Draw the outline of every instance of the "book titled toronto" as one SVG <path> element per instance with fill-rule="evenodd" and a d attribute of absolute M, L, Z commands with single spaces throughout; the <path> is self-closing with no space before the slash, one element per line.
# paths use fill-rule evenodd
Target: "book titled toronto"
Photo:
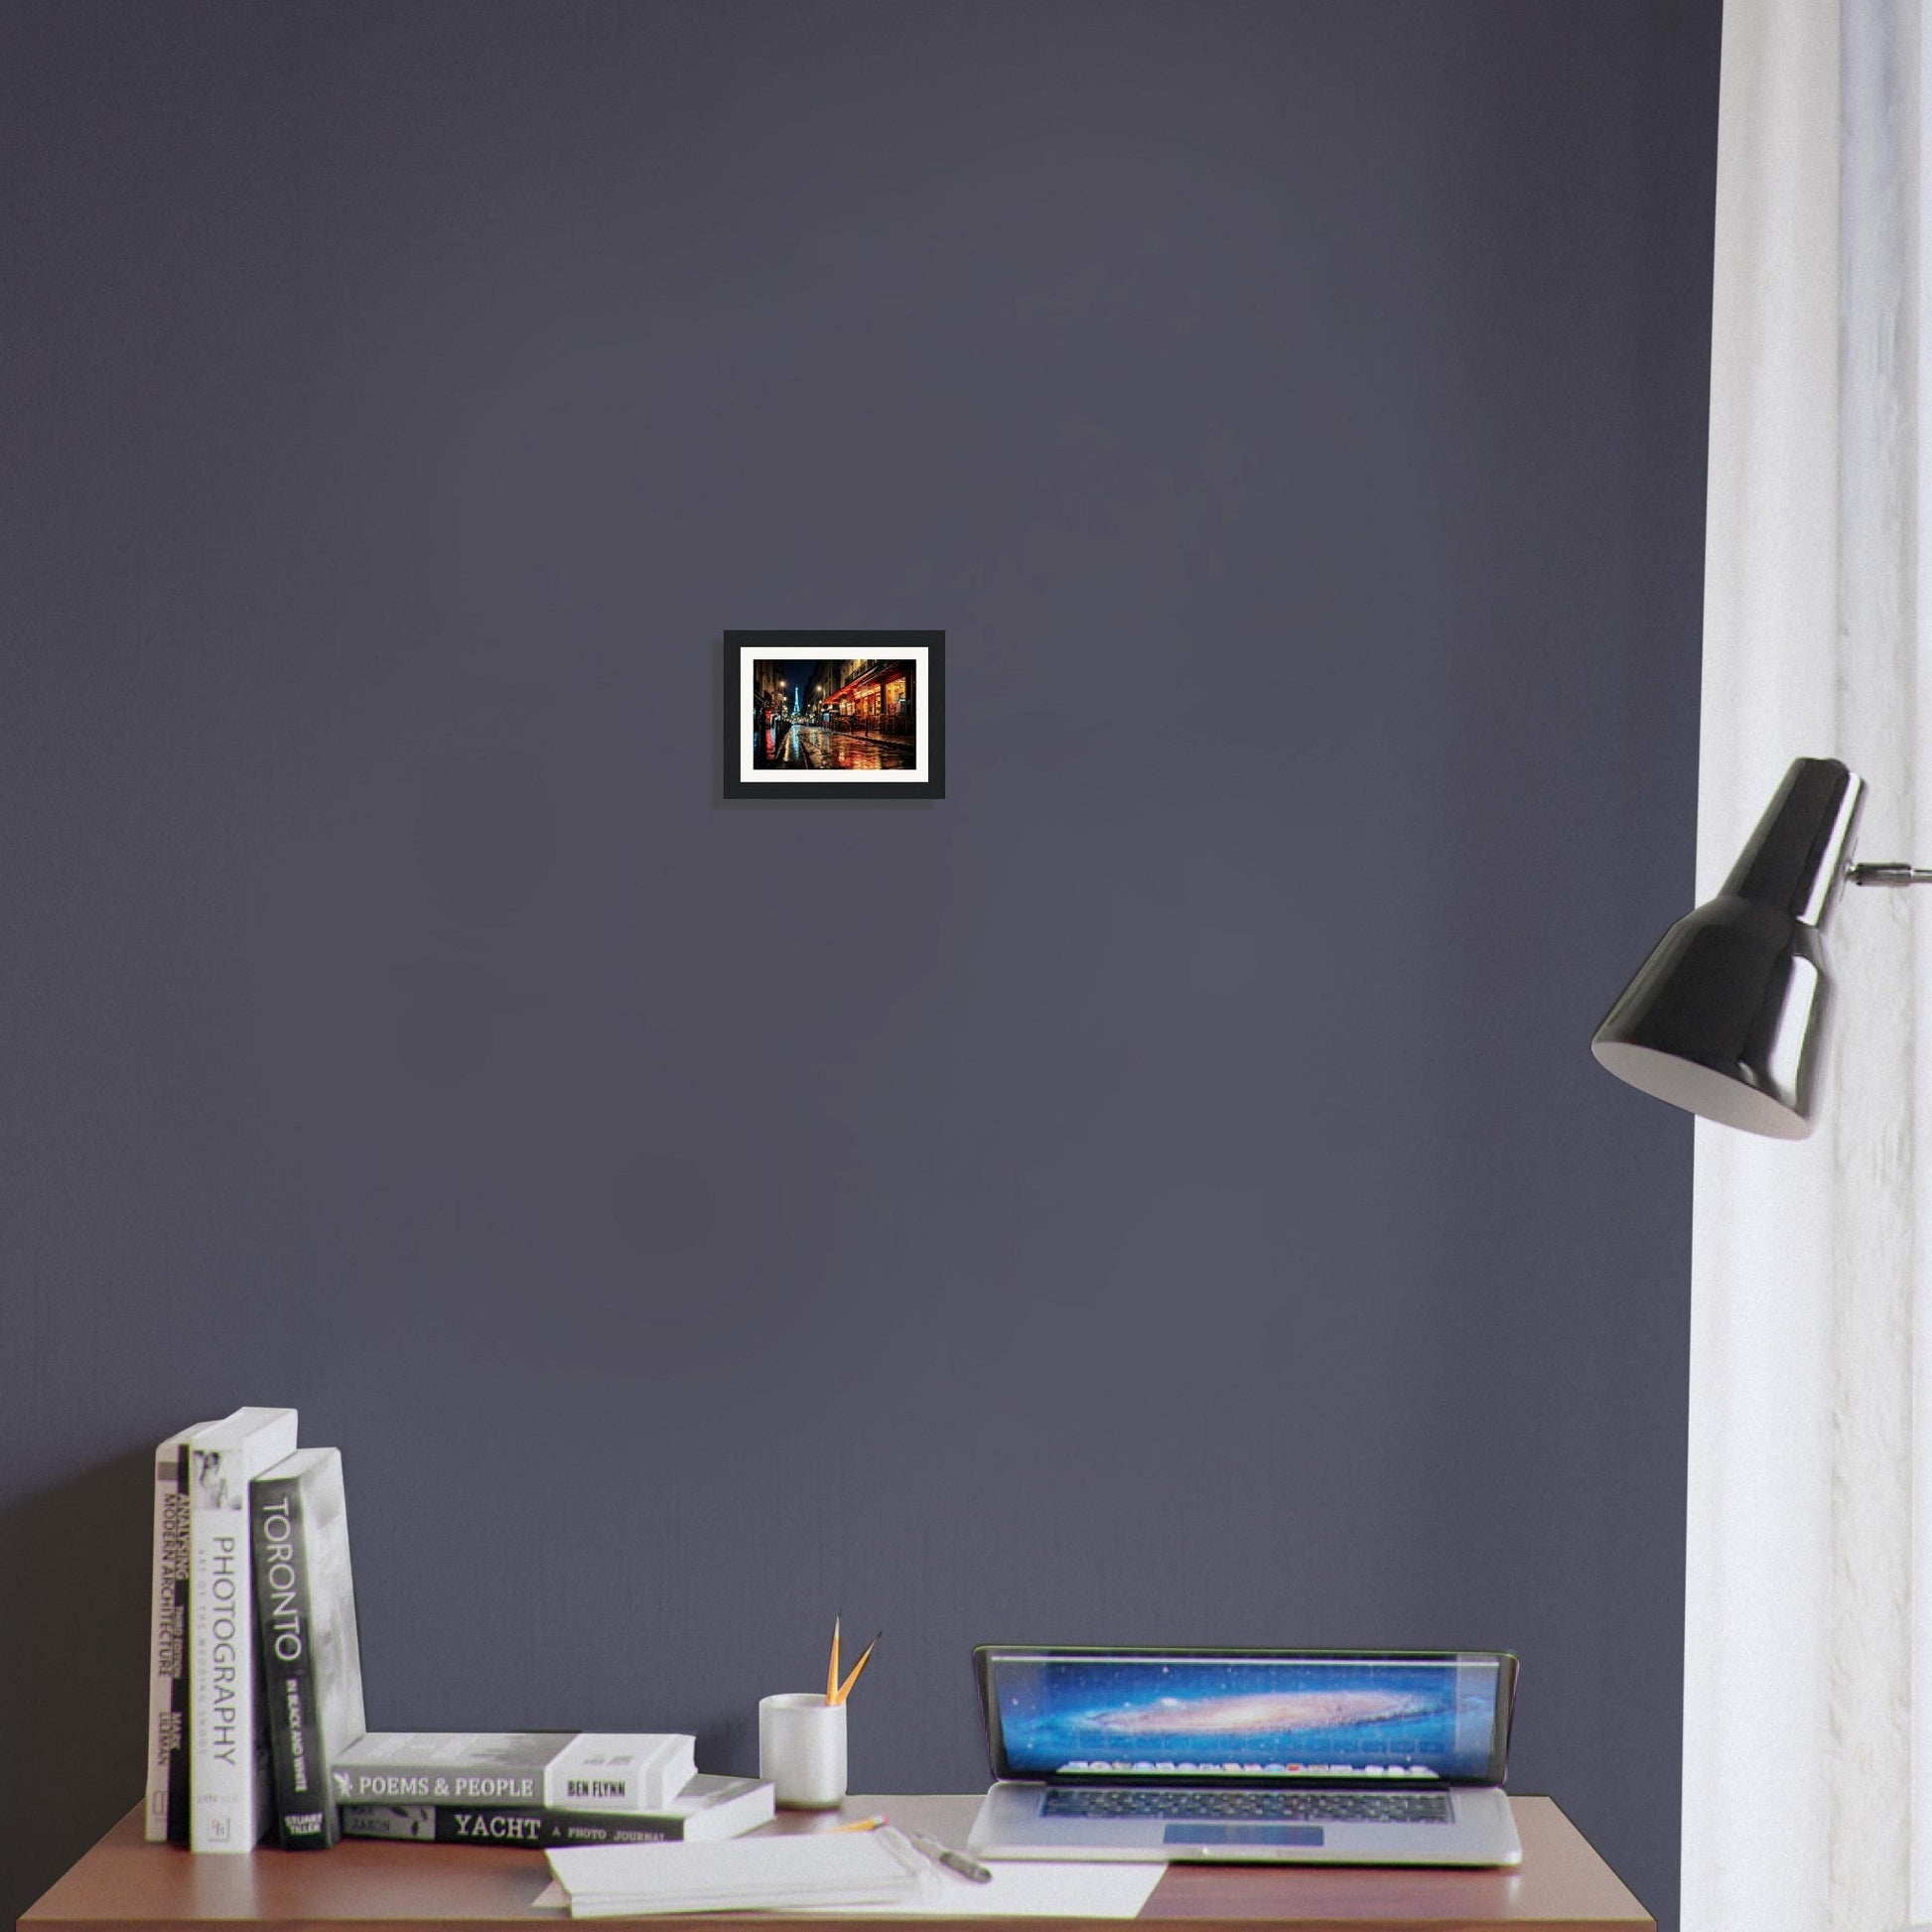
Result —
<path fill-rule="evenodd" d="M 341 1836 L 330 1768 L 334 1755 L 365 1731 L 364 1706 L 341 1453 L 334 1447 L 299 1450 L 252 1481 L 250 1491 L 255 1579 L 278 1841 L 285 1850 L 326 1849 Z"/>

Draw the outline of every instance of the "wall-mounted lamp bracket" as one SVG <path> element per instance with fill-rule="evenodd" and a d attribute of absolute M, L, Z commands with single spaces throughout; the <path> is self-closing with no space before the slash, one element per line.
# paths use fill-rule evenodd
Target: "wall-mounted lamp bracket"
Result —
<path fill-rule="evenodd" d="M 1932 868 L 1918 868 L 1903 862 L 1855 863 L 1849 867 L 1846 875 L 1851 883 L 1863 886 L 1900 887 L 1932 883 Z"/>

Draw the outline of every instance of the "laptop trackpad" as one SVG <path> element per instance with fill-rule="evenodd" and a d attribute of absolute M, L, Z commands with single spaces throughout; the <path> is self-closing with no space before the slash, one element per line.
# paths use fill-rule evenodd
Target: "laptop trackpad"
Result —
<path fill-rule="evenodd" d="M 1164 1843 L 1178 1845 L 1275 1846 L 1320 1847 L 1323 1843 L 1323 1828 L 1319 1826 L 1254 1823 L 1175 1823 L 1167 1825 Z"/>

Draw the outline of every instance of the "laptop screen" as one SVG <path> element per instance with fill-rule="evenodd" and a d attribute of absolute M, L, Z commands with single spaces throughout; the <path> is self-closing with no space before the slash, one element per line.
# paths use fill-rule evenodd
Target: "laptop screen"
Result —
<path fill-rule="evenodd" d="M 1517 1663 L 1508 1653 L 1384 1653 L 1117 1651 L 984 1647 L 975 1653 L 995 1777 L 1160 1782 L 1249 1780 L 1501 1783 Z"/>

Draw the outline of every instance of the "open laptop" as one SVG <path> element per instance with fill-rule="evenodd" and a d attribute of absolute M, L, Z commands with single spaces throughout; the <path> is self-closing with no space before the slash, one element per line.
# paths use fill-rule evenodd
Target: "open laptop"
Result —
<path fill-rule="evenodd" d="M 973 1653 L 994 1777 L 970 1837 L 980 1858 L 1507 1866 L 1521 1863 L 1522 1851 L 1502 1786 L 1518 1660 L 1506 1652 L 1378 1653 L 1073 1649 L 983 1646 Z"/>

